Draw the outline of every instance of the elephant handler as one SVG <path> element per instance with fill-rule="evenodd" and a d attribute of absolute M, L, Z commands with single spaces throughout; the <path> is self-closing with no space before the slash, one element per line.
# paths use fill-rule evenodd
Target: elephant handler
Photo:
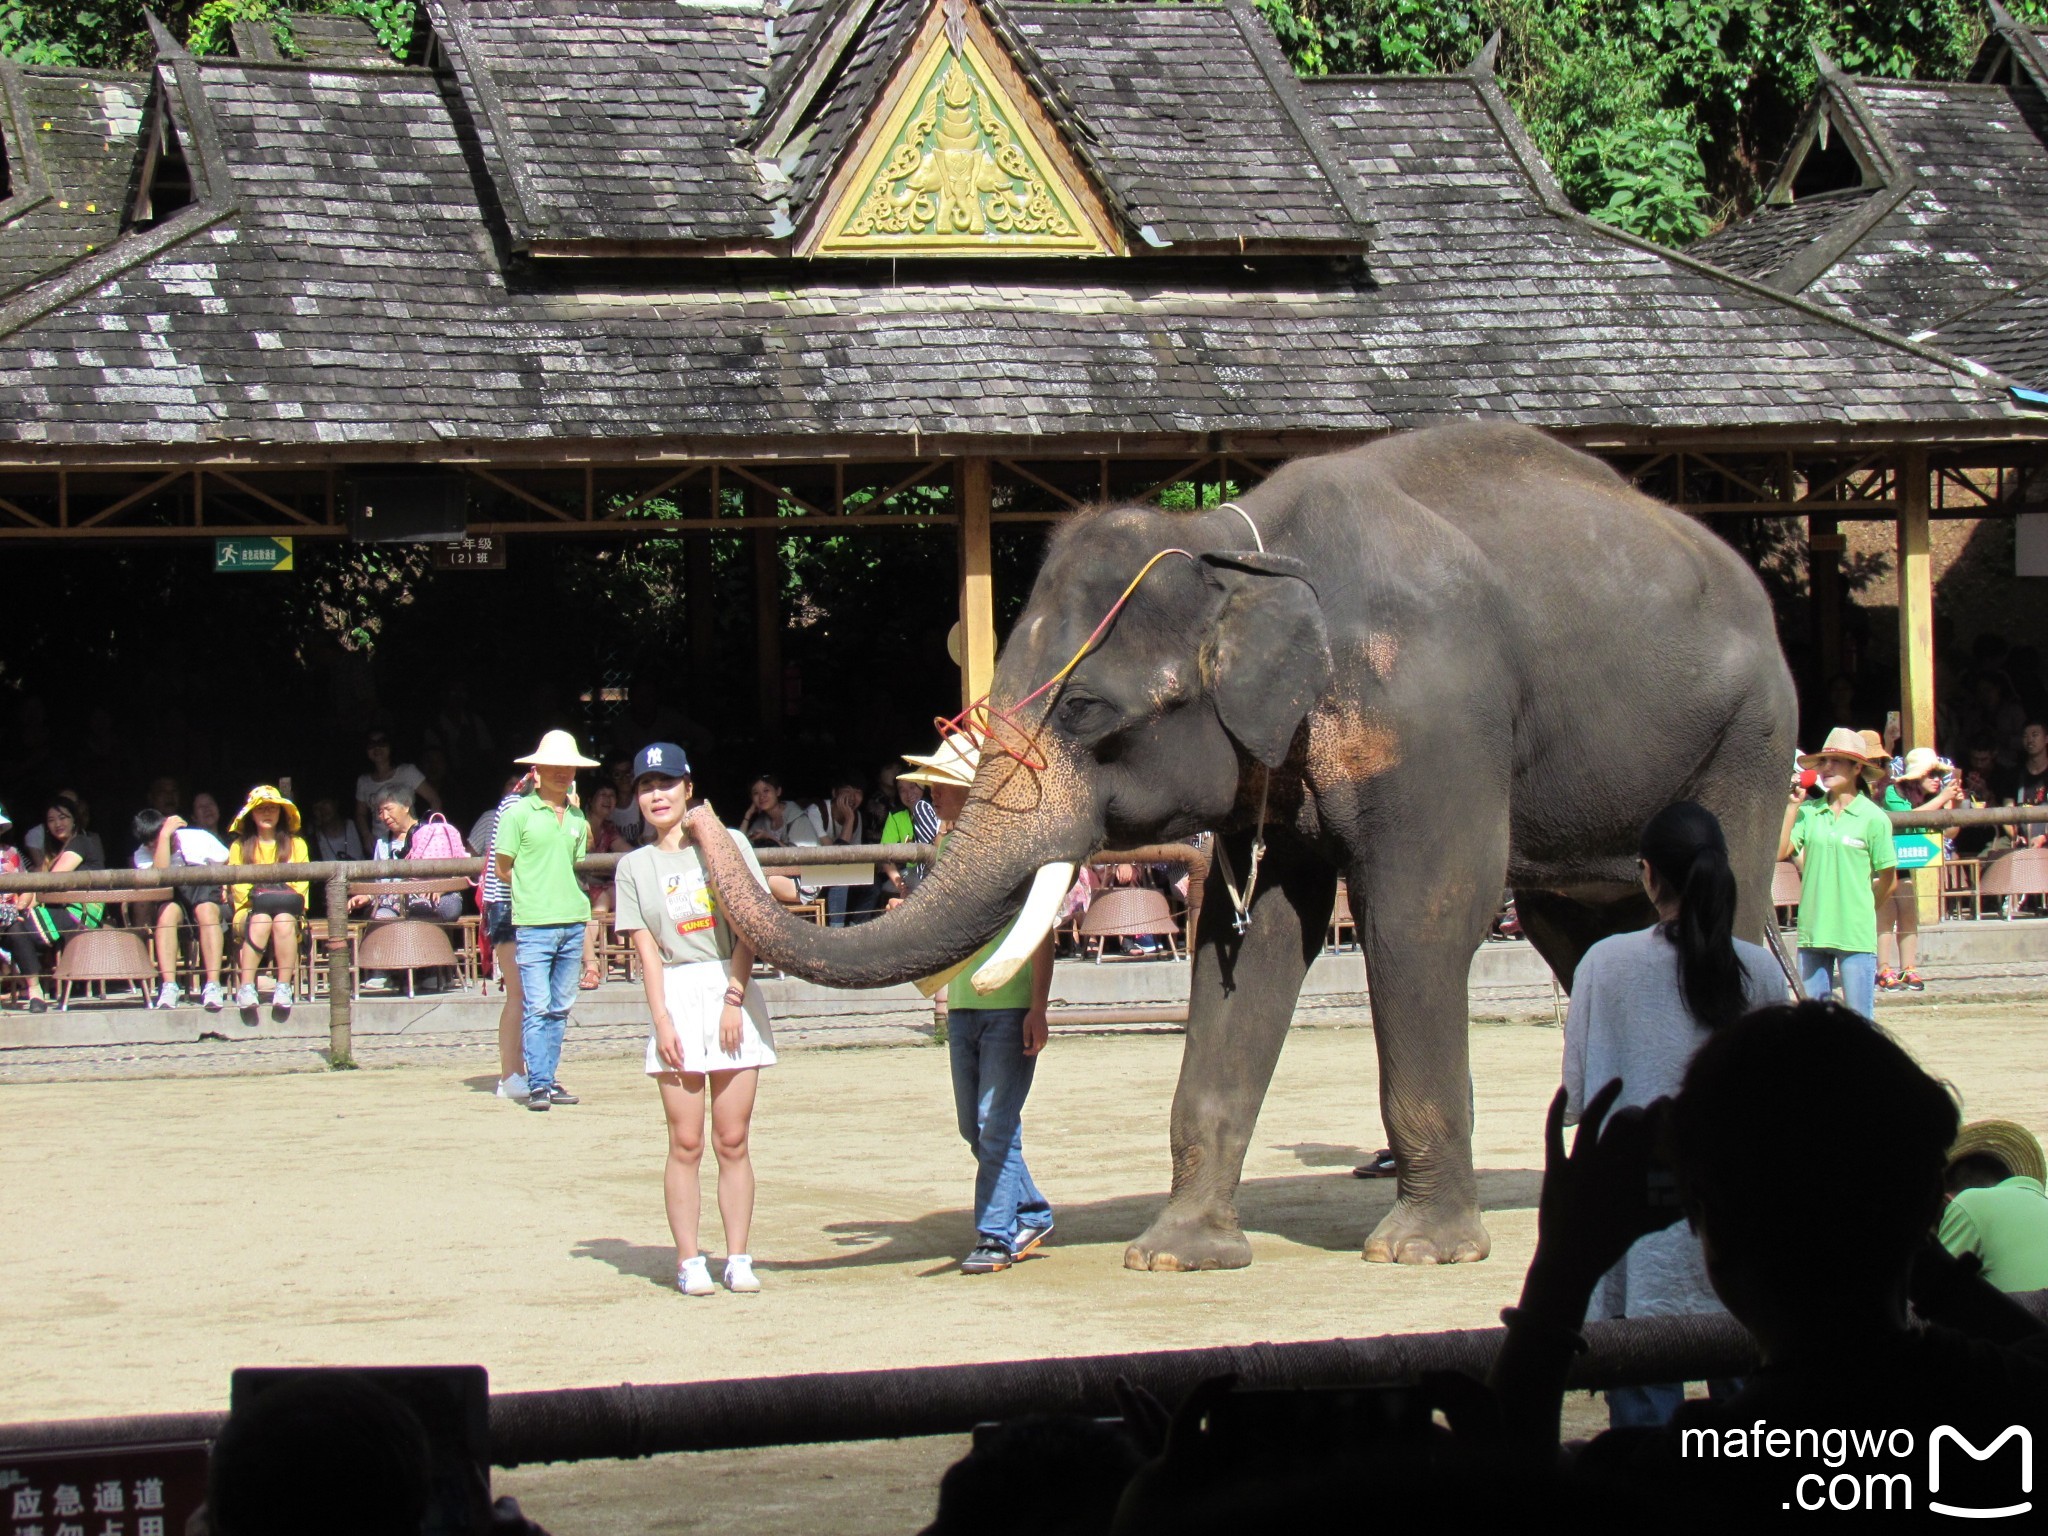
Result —
<path fill-rule="evenodd" d="M 1874 782 L 1880 771 L 1858 731 L 1839 727 L 1830 732 L 1819 752 L 1801 755 L 1798 766 L 1816 772 L 1820 799 L 1808 799 L 1795 783 L 1782 828 L 1778 858 L 1796 858 L 1803 879 L 1798 919 L 1798 960 L 1802 987 L 1809 998 L 1826 999 L 1838 979 L 1845 1004 L 1868 1019 L 1873 1016 L 1876 985 L 1877 912 L 1889 901 L 1896 883 L 1896 854 L 1889 816 L 1859 791 L 1862 781 Z"/>
<path fill-rule="evenodd" d="M 947 1029 L 958 1128 L 977 1158 L 974 1206 L 977 1241 L 960 1266 L 965 1274 L 999 1273 L 1040 1246 L 1054 1228 L 1051 1207 L 1032 1179 L 1022 1152 L 1021 1114 L 1034 1077 L 1036 1058 L 1048 1039 L 1047 1006 L 1053 970 L 1053 937 L 1049 934 L 1026 966 L 991 994 L 976 991 L 971 978 L 1009 936 L 1007 925 L 955 974 L 948 985 Z M 897 780 L 925 785 L 939 820 L 941 849 L 961 811 L 979 764 L 978 749 L 960 738 L 949 738 L 934 756 L 906 758 L 914 766 Z"/>

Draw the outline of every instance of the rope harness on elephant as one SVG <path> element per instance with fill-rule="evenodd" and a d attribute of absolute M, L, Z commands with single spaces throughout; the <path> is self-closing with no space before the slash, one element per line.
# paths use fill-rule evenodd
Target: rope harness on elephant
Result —
<path fill-rule="evenodd" d="M 1017 718 L 1018 713 L 1062 684 L 1106 635 L 1118 616 L 1153 570 L 1170 555 L 1196 562 L 1196 555 L 1185 549 L 1171 546 L 1156 553 L 1145 563 L 1069 660 L 1052 677 L 1008 709 L 999 708 L 985 695 L 954 716 L 934 718 L 942 742 L 958 737 L 978 751 L 991 746 L 1033 774 L 1045 770 L 1048 761 L 1038 752 L 1038 728 L 1027 729 Z M 1271 774 L 1262 765 L 1259 813 L 1251 848 L 1248 877 L 1240 889 L 1219 837 L 1218 866 L 1234 910 L 1233 927 L 1240 936 L 1247 932 L 1265 847 L 1264 835 Z M 1233 512 L 1246 523 L 1260 554 L 1267 553 L 1260 532 L 1245 509 L 1235 502 L 1223 502 L 1216 510 Z"/>
<path fill-rule="evenodd" d="M 1250 851 L 1248 877 L 1241 890 L 1236 883 L 1225 844 L 1220 834 L 1216 839 L 1217 867 L 1234 910 L 1233 929 L 1241 937 L 1246 934 L 1250 925 L 1250 906 L 1255 894 L 1265 848 L 1264 829 L 1266 822 L 1271 772 L 1262 766 L 1259 814 Z"/>

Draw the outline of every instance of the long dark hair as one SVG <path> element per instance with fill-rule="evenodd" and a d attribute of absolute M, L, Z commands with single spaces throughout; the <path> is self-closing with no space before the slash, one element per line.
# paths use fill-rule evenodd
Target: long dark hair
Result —
<path fill-rule="evenodd" d="M 1696 1022 L 1711 1030 L 1731 1021 L 1748 1010 L 1744 972 L 1732 938 L 1738 891 L 1722 829 L 1714 814 L 1688 800 L 1670 805 L 1653 817 L 1641 834 L 1639 852 L 1665 890 L 1679 897 L 1679 916 L 1662 930 L 1677 948 L 1681 991 Z"/>

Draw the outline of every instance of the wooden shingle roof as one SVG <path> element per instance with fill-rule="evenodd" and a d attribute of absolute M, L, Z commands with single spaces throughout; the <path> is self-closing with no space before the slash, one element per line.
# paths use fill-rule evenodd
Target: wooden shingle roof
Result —
<path fill-rule="evenodd" d="M 5 197 L 0 197 L 0 298 L 56 272 L 120 238 L 139 155 L 139 133 L 149 81 L 148 76 L 14 64 L 0 59 L 0 150 L 7 173 Z"/>
<path fill-rule="evenodd" d="M 781 452 L 830 437 L 850 452 L 948 443 L 1028 451 L 1053 441 L 1209 437 L 1313 441 L 1480 412 L 1571 431 L 1802 427 L 1819 435 L 1906 422 L 1993 423 L 2010 414 L 1998 387 L 1953 360 L 1615 233 L 1569 210 L 1489 75 L 1339 79 L 1302 86 L 1297 97 L 1320 174 L 1345 181 L 1343 201 L 1374 219 L 1370 256 L 1236 255 L 1227 260 L 1140 245 L 1128 258 L 895 264 L 702 255 L 590 265 L 520 256 L 490 192 L 493 155 L 465 95 L 429 71 L 166 58 L 156 75 L 192 164 L 195 202 L 0 303 L 0 443 L 58 454 L 236 444 L 255 452 L 452 453 L 480 443 Z M 675 218 L 674 209 L 628 196 L 652 173 L 600 140 L 611 185 L 532 174 L 538 204 L 563 220 Z M 1044 68 L 1093 49 L 1048 24 L 1030 42 Z M 725 37 L 725 10 L 672 6 L 666 14 Z M 527 143 L 559 165 L 572 158 L 535 117 Z M 1073 110 L 1112 120 L 1072 64 Z M 561 67 L 555 49 L 534 44 L 531 76 Z M 512 61 L 519 31 L 505 23 L 492 46 Z M 1020 7 L 1007 20 L 1022 32 L 1046 8 Z"/>
<path fill-rule="evenodd" d="M 1765 207 L 1690 247 L 1690 255 L 1905 336 L 1927 340 L 2001 370 L 2048 350 L 2020 335 L 2039 310 L 2019 297 L 2048 275 L 2048 52 L 2038 36 L 1994 6 L 1994 32 L 1978 62 L 1979 78 L 1963 82 L 1923 82 L 1846 76 L 1823 57 L 1823 87 L 1795 134 Z M 1794 196 L 1801 163 L 1830 130 L 1845 139 L 1862 169 L 1861 183 Z M 2018 376 L 2035 385 L 2048 378 L 2037 370 Z"/>

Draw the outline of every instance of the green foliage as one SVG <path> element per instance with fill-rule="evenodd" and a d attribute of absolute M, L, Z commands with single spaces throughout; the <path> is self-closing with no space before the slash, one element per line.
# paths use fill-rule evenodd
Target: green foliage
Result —
<path fill-rule="evenodd" d="M 291 35 L 288 14 L 272 0 L 209 0 L 194 17 L 186 36 L 186 46 L 195 55 L 225 54 L 232 50 L 232 27 L 237 23 L 268 24 L 282 52 L 289 58 L 299 52 Z"/>

